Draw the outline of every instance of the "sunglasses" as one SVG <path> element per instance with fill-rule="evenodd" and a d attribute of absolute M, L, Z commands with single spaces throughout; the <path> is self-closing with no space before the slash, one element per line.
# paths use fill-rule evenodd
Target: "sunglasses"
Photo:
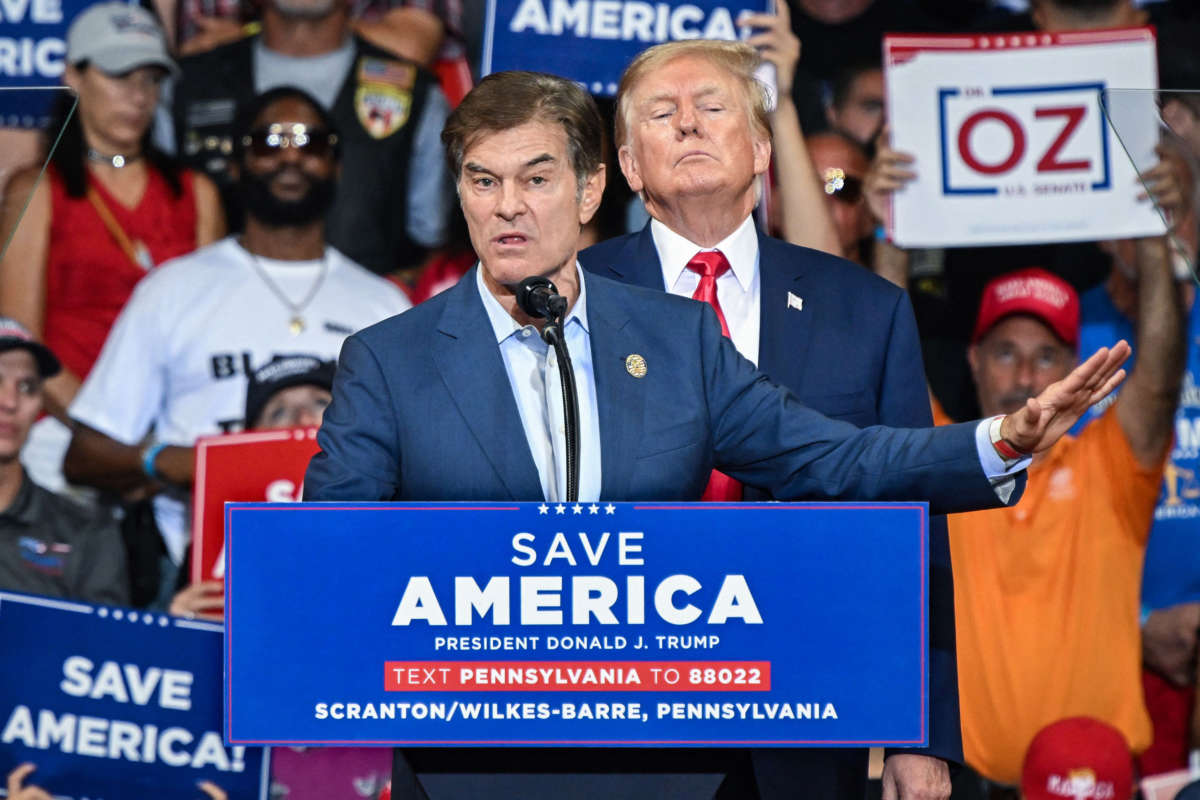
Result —
<path fill-rule="evenodd" d="M 840 168 L 833 167 L 825 169 L 822 176 L 824 190 L 826 194 L 841 202 L 851 205 L 856 203 L 863 198 L 863 181 L 859 178 L 848 175 Z"/>
<path fill-rule="evenodd" d="M 265 158 L 278 154 L 282 149 L 293 148 L 305 155 L 311 155 L 322 158 L 331 154 L 338 140 L 336 135 L 326 130 L 310 130 L 304 124 L 298 123 L 288 126 L 276 123 L 264 128 L 250 131 L 242 140 L 242 145 L 256 157 Z"/>

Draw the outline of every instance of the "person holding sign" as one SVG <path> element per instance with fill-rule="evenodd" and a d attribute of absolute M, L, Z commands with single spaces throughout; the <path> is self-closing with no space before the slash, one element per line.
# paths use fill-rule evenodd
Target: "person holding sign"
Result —
<path fill-rule="evenodd" d="M 756 181 L 766 168 L 771 147 L 764 92 L 754 77 L 760 56 L 747 44 L 696 40 L 659 45 L 644 52 L 626 70 L 619 93 L 615 136 L 622 170 L 631 187 L 642 195 L 652 220 L 641 232 L 595 245 L 579 255 L 584 268 L 604 277 L 692 298 L 703 279 L 690 264 L 697 253 L 720 253 L 730 269 L 716 278 L 716 297 L 737 350 L 818 412 L 859 425 L 927 426 L 932 424 L 914 315 L 904 292 L 854 263 L 768 237 L 755 229 L 751 214 L 756 203 Z M 961 761 L 953 629 L 953 589 L 945 520 L 931 521 L 931 746 L 925 751 L 891 754 L 885 763 L 887 783 L 940 787 L 940 797 L 949 793 L 948 762 Z M 797 783 L 824 797 L 861 796 L 867 788 L 867 750 L 757 750 L 753 756 L 761 786 L 778 785 L 783 796 Z M 729 499 L 783 498 L 755 485 Z M 834 191 L 849 191 L 850 176 L 844 174 Z M 801 173 L 796 178 L 820 186 L 815 175 Z M 823 155 L 824 141 L 811 149 L 813 158 Z M 829 202 L 818 189 L 816 203 Z"/>
<path fill-rule="evenodd" d="M 565 338 L 573 354 L 580 401 L 579 500 L 696 500 L 702 495 L 714 466 L 779 498 L 928 499 L 936 513 L 996 506 L 1017 501 L 1029 455 L 1051 446 L 1091 402 L 1120 383 L 1127 344 L 1104 350 L 1024 407 L 1005 417 L 936 430 L 861 429 L 810 410 L 739 355 L 710 306 L 621 284 L 579 270 L 576 247 L 580 230 L 596 211 L 605 182 L 602 121 L 591 98 L 571 80 L 530 72 L 501 72 L 485 77 L 454 112 L 442 133 L 479 263 L 452 290 L 346 339 L 318 442 L 321 448 L 306 472 L 305 500 L 564 500 L 565 457 L 548 422 L 544 398 L 556 394 L 554 367 L 536 333 L 545 324 L 517 306 L 516 285 L 530 276 L 550 279 L 566 302 Z M 560 774 L 556 795 L 570 792 L 572 772 L 727 772 L 727 790 L 754 797 L 753 779 L 737 751 L 656 752 L 652 760 L 624 751 L 424 751 L 410 751 L 396 760 L 394 796 L 422 797 L 415 771 L 488 771 Z M 723 159 L 752 159 L 754 168 L 763 169 L 771 146 L 762 140 L 747 153 L 734 147 L 743 135 L 744 115 L 731 96 L 703 112 L 722 122 L 720 142 L 731 146 L 711 158 L 713 175 L 724 169 Z M 675 158 L 702 157 L 687 150 Z"/>

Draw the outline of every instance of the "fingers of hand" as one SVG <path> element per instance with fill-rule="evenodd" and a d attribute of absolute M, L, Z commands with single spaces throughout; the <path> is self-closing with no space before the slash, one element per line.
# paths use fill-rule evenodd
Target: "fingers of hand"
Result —
<path fill-rule="evenodd" d="M 31 763 L 25 763 L 20 765 L 10 772 L 7 777 L 7 791 L 10 796 L 16 794 L 21 788 L 26 777 L 36 769 L 35 765 Z"/>

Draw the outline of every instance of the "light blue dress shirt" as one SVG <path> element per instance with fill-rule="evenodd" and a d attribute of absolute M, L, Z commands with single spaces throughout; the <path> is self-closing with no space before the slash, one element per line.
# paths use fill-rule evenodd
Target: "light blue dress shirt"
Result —
<path fill-rule="evenodd" d="M 544 499 L 553 503 L 566 500 L 566 471 L 564 415 L 558 361 L 553 348 L 544 341 L 535 326 L 520 326 L 484 285 L 481 265 L 476 265 L 477 286 L 496 338 L 520 415 L 527 442 L 541 481 Z M 601 479 L 601 453 L 598 408 L 586 307 L 586 284 L 583 271 L 576 265 L 579 282 L 579 295 L 565 321 L 564 328 L 567 347 L 571 357 L 579 404 L 579 502 L 595 502 L 600 499 Z"/>

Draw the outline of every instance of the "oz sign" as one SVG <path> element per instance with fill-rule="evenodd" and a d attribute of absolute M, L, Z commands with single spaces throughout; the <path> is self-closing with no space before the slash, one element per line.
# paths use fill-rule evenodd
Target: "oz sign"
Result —
<path fill-rule="evenodd" d="M 1139 173 L 1154 164 L 1158 132 L 1154 91 L 1157 81 L 1154 33 L 1150 28 L 1077 32 L 935 36 L 891 35 L 885 37 L 885 80 L 893 149 L 913 155 L 917 178 L 893 195 L 888 228 L 893 240 L 903 247 L 944 247 L 1100 240 L 1162 234 L 1165 226 L 1150 202 L 1140 199 Z M 1115 91 L 1109 87 L 1145 87 L 1142 91 Z"/>
<path fill-rule="evenodd" d="M 1063 194 L 1110 188 L 1112 178 L 1107 130 L 1099 104 L 1100 82 L 1068 85 L 1034 85 L 1015 87 L 947 89 L 939 90 L 939 114 L 943 159 L 941 167 L 943 190 L 946 194 Z"/>

